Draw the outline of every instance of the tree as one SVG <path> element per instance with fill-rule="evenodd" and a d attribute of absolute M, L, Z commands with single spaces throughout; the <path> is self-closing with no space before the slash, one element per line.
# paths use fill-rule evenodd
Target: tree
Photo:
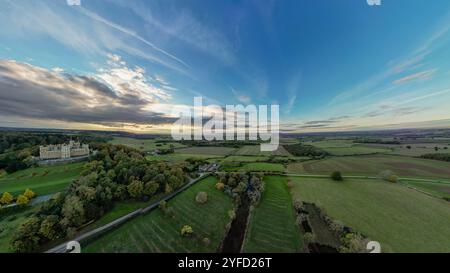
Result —
<path fill-rule="evenodd" d="M 13 235 L 10 244 L 11 249 L 15 252 L 30 252 L 36 250 L 39 246 L 40 239 L 39 235 L 40 223 L 40 218 L 36 217 L 29 218 L 19 226 L 18 230 Z"/>
<path fill-rule="evenodd" d="M 31 189 L 27 188 L 24 193 L 23 195 L 29 199 L 30 200 L 34 198 L 35 196 L 36 198 L 36 195 Z"/>
<path fill-rule="evenodd" d="M 135 179 L 128 185 L 127 189 L 130 196 L 134 198 L 138 198 L 142 197 L 144 188 L 143 182 L 139 180 Z"/>
<path fill-rule="evenodd" d="M 181 230 L 181 235 L 184 236 L 189 236 L 194 233 L 194 232 L 191 226 L 187 225 L 184 225 Z"/>
<path fill-rule="evenodd" d="M 220 182 L 218 182 L 217 184 L 216 182 L 215 188 L 220 191 L 223 191 L 225 186 L 225 184 Z"/>
<path fill-rule="evenodd" d="M 64 204 L 62 208 L 62 213 L 63 217 L 62 224 L 66 226 L 67 227 L 78 227 L 80 226 L 86 221 L 85 216 L 85 211 L 83 203 L 78 196 L 74 195 L 73 195 L 66 197 Z"/>
<path fill-rule="evenodd" d="M 14 197 L 8 192 L 4 192 L 1 198 L 0 199 L 0 203 L 4 205 L 7 205 L 11 203 L 14 199 Z"/>
<path fill-rule="evenodd" d="M 158 189 L 160 185 L 155 182 L 149 182 L 145 184 L 143 192 L 145 195 L 149 196 L 149 197 L 154 195 Z"/>
<path fill-rule="evenodd" d="M 337 171 L 334 171 L 331 175 L 332 180 L 337 181 L 342 181 L 343 179 L 341 172 Z"/>
<path fill-rule="evenodd" d="M 22 195 L 22 194 L 18 196 L 16 202 L 17 205 L 27 205 L 29 203 L 29 199 L 24 195 Z"/>
<path fill-rule="evenodd" d="M 49 240 L 53 240 L 57 238 L 61 233 L 61 229 L 59 223 L 59 217 L 56 215 L 49 215 L 42 221 L 40 226 L 39 233 L 41 235 L 45 238 Z"/>

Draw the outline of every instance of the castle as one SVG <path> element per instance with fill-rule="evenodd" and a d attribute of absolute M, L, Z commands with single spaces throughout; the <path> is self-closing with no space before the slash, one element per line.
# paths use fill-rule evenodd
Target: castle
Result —
<path fill-rule="evenodd" d="M 88 156 L 90 152 L 88 144 L 80 144 L 79 142 L 75 142 L 71 140 L 68 144 L 60 144 L 56 145 L 40 146 L 40 160 L 61 159 L 68 159 L 76 157 Z"/>

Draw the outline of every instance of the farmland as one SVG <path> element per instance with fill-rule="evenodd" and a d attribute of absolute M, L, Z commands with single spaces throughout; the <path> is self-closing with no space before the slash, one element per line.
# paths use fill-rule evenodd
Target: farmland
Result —
<path fill-rule="evenodd" d="M 120 145 L 118 144 L 123 145 L 142 151 L 152 151 L 156 149 L 168 149 L 172 147 L 177 148 L 184 147 L 186 146 L 182 144 L 177 142 L 161 142 L 160 143 L 158 139 L 140 139 L 125 137 L 114 137 L 110 142 L 111 144 Z"/>
<path fill-rule="evenodd" d="M 393 184 L 376 180 L 368 180 L 346 179 L 342 182 L 336 182 L 328 179 L 308 178 L 289 178 L 295 183 L 292 191 L 293 197 L 306 202 L 313 202 L 321 208 L 332 218 L 338 220 L 362 233 L 372 239 L 380 242 L 384 252 L 450 252 L 450 207 L 446 201 L 429 196 L 398 184 Z"/>
<path fill-rule="evenodd" d="M 241 169 L 239 170 L 246 171 L 258 171 L 277 172 L 282 172 L 284 171 L 284 167 L 282 164 L 272 163 L 258 162 L 256 163 L 248 163 L 239 168 Z"/>
<path fill-rule="evenodd" d="M 209 159 L 222 158 L 222 156 L 218 155 L 208 155 L 202 154 L 204 155 L 198 154 L 183 154 L 173 153 L 175 154 L 155 155 L 151 155 L 146 157 L 148 160 L 153 161 L 165 161 L 172 162 L 183 161 L 190 158 L 201 159 Z"/>
<path fill-rule="evenodd" d="M 14 194 L 22 193 L 27 188 L 29 188 L 39 195 L 44 195 L 57 192 L 63 190 L 75 179 L 79 176 L 85 163 L 76 163 L 61 165 L 31 168 L 13 173 L 0 178 L 0 193 L 7 192 Z"/>
<path fill-rule="evenodd" d="M 299 163 L 293 163 L 288 165 L 287 172 L 294 173 L 323 174 L 329 174 L 333 171 L 339 170 L 345 175 L 368 175 L 377 176 L 381 171 L 390 170 L 402 177 L 411 177 L 437 179 L 450 179 L 450 163 L 424 159 L 398 156 L 384 155 L 366 155 L 364 156 L 332 157 L 320 160 L 310 161 Z"/>
<path fill-rule="evenodd" d="M 299 228 L 296 225 L 296 218 L 292 203 L 291 197 L 288 190 L 285 177 L 266 176 L 264 180 L 265 182 L 265 190 L 261 199 L 250 217 L 250 222 L 244 243 L 243 252 L 263 252 L 267 253 L 278 252 L 299 252 L 302 246 L 300 232 Z"/>
<path fill-rule="evenodd" d="M 192 186 L 187 190 L 180 194 L 172 200 L 168 202 L 168 207 L 173 209 L 173 217 L 166 215 L 159 209 L 154 210 L 148 214 L 132 220 L 92 242 L 83 248 L 85 252 L 179 252 L 183 253 L 188 252 L 214 252 L 219 245 L 225 233 L 225 227 L 229 221 L 228 211 L 233 208 L 232 199 L 222 192 L 215 189 L 214 186 L 217 180 L 211 177 L 203 180 Z M 208 193 L 208 201 L 204 204 L 199 204 L 195 202 L 195 196 L 200 191 L 204 191 Z M 184 225 L 189 225 L 194 229 L 194 234 L 189 237 L 185 237 L 181 236 L 180 231 Z M 205 238 L 209 239 L 209 243 L 202 242 Z"/>
<path fill-rule="evenodd" d="M 354 141 L 348 140 L 326 140 L 324 141 L 306 142 L 303 144 L 311 145 L 322 149 L 328 153 L 332 155 L 338 156 L 355 155 L 360 155 L 382 153 L 389 153 L 393 151 L 389 148 L 381 146 L 371 146 L 363 144 L 356 144 L 352 142 Z"/>
<path fill-rule="evenodd" d="M 176 153 L 180 154 L 184 154 L 205 155 L 210 155 L 223 156 L 228 155 L 232 153 L 236 150 L 235 148 L 223 147 L 188 147 L 186 148 L 178 149 L 177 148 Z"/>
<path fill-rule="evenodd" d="M 242 147 L 233 154 L 236 155 L 243 155 L 266 156 L 270 155 L 285 156 L 290 156 L 290 154 L 280 145 L 278 149 L 276 151 L 270 152 L 262 152 L 261 149 L 260 145 L 247 145 Z"/>

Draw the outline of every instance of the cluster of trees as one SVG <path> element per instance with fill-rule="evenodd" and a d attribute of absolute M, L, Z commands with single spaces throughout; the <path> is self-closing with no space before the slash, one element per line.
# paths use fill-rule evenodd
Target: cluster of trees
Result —
<path fill-rule="evenodd" d="M 42 133 L 11 132 L 10 132 L 0 132 L 0 169 L 6 170 L 6 172 L 11 173 L 31 167 L 35 164 L 33 157 L 39 155 L 39 145 L 60 144 L 69 141 L 71 137 L 67 135 L 60 134 Z M 84 143 L 102 143 L 106 142 L 110 139 L 102 136 L 90 135 L 77 135 L 76 139 Z"/>
<path fill-rule="evenodd" d="M 441 161 L 445 161 L 450 162 L 450 153 L 434 153 L 430 154 L 426 154 L 421 156 L 422 158 L 429 159 L 437 160 Z"/>
<path fill-rule="evenodd" d="M 252 203 L 256 203 L 260 198 L 264 190 L 264 184 L 261 175 L 256 173 L 240 172 L 233 172 L 229 173 L 219 173 L 218 175 L 219 181 L 216 186 L 217 189 L 222 190 L 226 193 L 230 195 L 239 203 L 242 197 L 247 197 Z"/>
<path fill-rule="evenodd" d="M 2 206 L 11 204 L 15 201 L 16 205 L 27 205 L 31 199 L 35 198 L 36 194 L 30 189 L 26 189 L 23 194 L 18 195 L 16 198 L 10 193 L 9 192 L 5 192 L 1 195 L 0 200 L 0 208 L 1 210 Z"/>
<path fill-rule="evenodd" d="M 40 210 L 20 226 L 10 242 L 10 247 L 17 252 L 30 252 L 36 250 L 43 244 L 54 239 L 74 236 L 79 228 L 91 221 L 97 219 L 110 209 L 116 201 L 127 200 L 145 200 L 159 193 L 169 193 L 181 187 L 188 179 L 185 173 L 185 163 L 173 164 L 162 162 L 150 162 L 146 160 L 143 154 L 136 150 L 121 145 L 97 144 L 98 152 L 93 160 L 86 164 L 80 178 L 73 182 L 66 193 L 60 193 L 40 208 Z"/>
<path fill-rule="evenodd" d="M 295 144 L 291 145 L 283 145 L 284 148 L 291 154 L 295 156 L 300 156 L 319 157 L 323 157 L 328 155 L 329 154 L 325 151 L 321 149 L 311 145 L 298 144 Z"/>

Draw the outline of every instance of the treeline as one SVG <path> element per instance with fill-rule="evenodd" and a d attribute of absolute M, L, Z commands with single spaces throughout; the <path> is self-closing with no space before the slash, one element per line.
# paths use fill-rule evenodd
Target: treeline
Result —
<path fill-rule="evenodd" d="M 323 157 L 328 155 L 329 154 L 325 151 L 321 149 L 311 145 L 298 144 L 295 144 L 291 145 L 283 145 L 284 148 L 291 154 L 295 156 L 300 156 L 319 157 Z"/>
<path fill-rule="evenodd" d="M 217 146 L 224 147 L 229 147 L 238 148 L 243 146 L 252 145 L 259 145 L 263 142 L 261 141 L 253 141 L 249 140 L 241 141 L 234 140 L 226 141 L 221 141 L 213 140 L 215 141 L 197 140 L 183 140 L 179 143 L 189 146 L 206 147 L 213 147 Z"/>
<path fill-rule="evenodd" d="M 115 202 L 126 200 L 146 200 L 160 193 L 169 193 L 179 188 L 189 180 L 186 173 L 188 163 L 180 163 L 150 162 L 146 160 L 143 154 L 136 150 L 120 145 L 101 144 L 96 147 L 98 151 L 94 160 L 86 164 L 80 178 L 73 182 L 66 193 L 58 193 L 49 201 L 43 204 L 37 212 L 22 223 L 13 236 L 9 247 L 16 252 L 30 252 L 38 250 L 44 243 L 60 238 L 72 238 L 80 227 L 91 221 L 99 218 L 112 208 Z"/>
<path fill-rule="evenodd" d="M 396 140 L 386 140 L 378 139 L 364 138 L 361 138 L 353 140 L 354 143 L 367 144 L 374 144 L 397 145 L 401 144 L 401 142 Z"/>
<path fill-rule="evenodd" d="M 35 164 L 33 157 L 39 156 L 39 146 L 42 145 L 59 144 L 67 142 L 70 140 L 71 136 L 61 134 L 39 133 L 4 132 L 0 132 L 0 169 L 4 169 L 6 172 L 11 173 L 31 167 Z M 87 135 L 78 135 L 72 137 L 72 138 L 83 143 L 93 144 L 94 143 L 104 143 L 111 139 L 103 136 Z"/>
<path fill-rule="evenodd" d="M 450 154 L 448 153 L 434 153 L 432 154 L 425 154 L 421 156 L 421 158 L 437 160 L 442 161 L 450 162 Z"/>

